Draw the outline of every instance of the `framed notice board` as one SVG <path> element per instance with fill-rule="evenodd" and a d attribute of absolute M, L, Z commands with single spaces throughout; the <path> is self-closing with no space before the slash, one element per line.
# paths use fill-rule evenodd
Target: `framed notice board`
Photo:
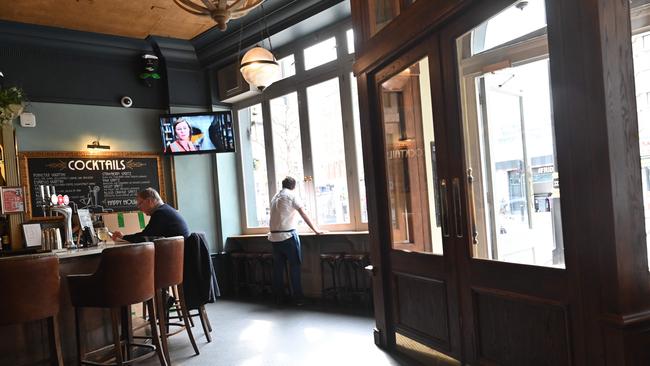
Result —
<path fill-rule="evenodd" d="M 42 198 L 39 186 L 55 186 L 57 194 L 66 195 L 80 208 L 86 208 L 93 212 L 120 212 L 137 211 L 135 196 L 138 191 L 148 187 L 156 189 L 165 200 L 164 182 L 160 155 L 148 153 L 127 152 L 93 153 L 83 152 L 25 152 L 19 154 L 21 182 L 25 187 L 26 212 L 29 219 L 44 216 L 41 207 Z"/>

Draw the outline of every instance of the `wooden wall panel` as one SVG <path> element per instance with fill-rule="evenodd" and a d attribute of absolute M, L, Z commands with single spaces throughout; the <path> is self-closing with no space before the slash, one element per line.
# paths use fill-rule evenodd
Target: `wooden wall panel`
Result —
<path fill-rule="evenodd" d="M 426 344 L 449 348 L 449 329 L 448 308 L 446 282 L 402 273 L 395 273 L 394 276 L 396 301 L 395 306 L 395 315 L 397 327 L 405 333 Z"/>
<path fill-rule="evenodd" d="M 477 348 L 481 364 L 495 364 L 503 366 L 560 366 L 572 364 L 570 355 L 566 306 L 539 301 L 527 297 L 513 296 L 476 289 L 472 292 L 475 306 Z"/>

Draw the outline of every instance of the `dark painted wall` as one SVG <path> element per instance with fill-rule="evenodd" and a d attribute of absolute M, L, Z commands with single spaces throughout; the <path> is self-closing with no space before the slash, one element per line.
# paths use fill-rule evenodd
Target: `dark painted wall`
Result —
<path fill-rule="evenodd" d="M 152 37 L 142 40 L 0 21 L 0 70 L 5 74 L 5 85 L 17 85 L 23 88 L 31 101 L 82 104 L 109 106 L 120 106 L 120 97 L 129 95 L 134 101 L 133 106 L 141 108 L 166 109 L 171 105 L 180 105 L 206 107 L 210 105 L 210 94 L 206 73 L 199 64 L 192 44 L 188 41 Z M 161 58 L 160 71 L 162 79 L 153 81 L 150 88 L 138 77 L 143 70 L 141 56 L 145 53 L 155 54 Z"/>

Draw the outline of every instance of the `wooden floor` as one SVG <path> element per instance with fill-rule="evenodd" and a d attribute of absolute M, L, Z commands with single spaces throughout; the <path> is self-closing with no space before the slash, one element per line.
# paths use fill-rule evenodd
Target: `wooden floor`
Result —
<path fill-rule="evenodd" d="M 170 339 L 172 365 L 195 366 L 217 365 L 222 366 L 308 366 L 329 365 L 340 366 L 351 365 L 360 366 L 371 365 L 376 366 L 419 365 L 396 356 L 388 354 L 375 346 L 373 342 L 373 333 L 374 319 L 369 315 L 359 314 L 343 309 L 333 309 L 312 305 L 300 307 L 278 307 L 270 304 L 220 300 L 214 304 L 208 304 L 207 309 L 213 329 L 211 344 L 207 342 L 200 325 L 193 328 L 201 354 L 195 357 L 187 337 L 183 332 Z M 150 358 L 141 365 L 159 365 L 157 358 Z"/>

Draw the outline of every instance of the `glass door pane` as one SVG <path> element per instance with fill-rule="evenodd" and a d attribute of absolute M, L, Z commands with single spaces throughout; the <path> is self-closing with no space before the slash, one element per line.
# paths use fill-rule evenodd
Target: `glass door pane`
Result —
<path fill-rule="evenodd" d="M 363 223 L 368 223 L 368 218 L 365 179 L 365 175 L 363 161 L 362 140 L 361 135 L 359 111 L 359 103 L 358 96 L 357 81 L 352 72 L 350 74 L 352 94 L 352 100 L 355 141 L 355 151 L 357 168 L 359 180 L 358 182 L 359 186 L 361 221 Z"/>
<path fill-rule="evenodd" d="M 285 177 L 290 176 L 296 179 L 298 192 L 301 197 L 305 197 L 304 192 L 304 184 L 299 184 L 303 181 L 304 175 L 298 104 L 296 91 L 283 96 L 270 100 L 270 108 L 272 124 L 271 126 L 272 132 L 274 160 L 276 184 L 276 191 L 280 190 L 282 181 Z"/>
<path fill-rule="evenodd" d="M 239 119 L 242 163 L 244 191 L 245 197 L 247 218 L 247 227 L 265 227 L 269 225 L 269 193 L 263 121 L 262 116 L 262 106 L 259 104 L 240 110 L 238 115 Z"/>
<path fill-rule="evenodd" d="M 638 32 L 650 25 L 650 6 L 649 8 L 650 1 L 643 1 L 638 4 L 638 7 L 632 9 L 632 18 L 633 32 L 632 43 L 635 80 L 636 101 L 638 118 L 640 153 L 642 175 L 642 192 L 645 215 L 646 245 L 648 245 L 648 234 L 650 234 L 650 31 Z M 648 246 L 648 261 L 650 265 L 650 246 Z"/>
<path fill-rule="evenodd" d="M 381 104 L 387 153 L 387 167 L 391 228 L 393 248 L 428 253 L 443 254 L 439 195 L 436 189 L 437 185 L 433 119 L 428 63 L 428 58 L 424 59 L 403 70 L 381 84 Z"/>
<path fill-rule="evenodd" d="M 400 8 L 399 0 L 368 0 L 370 23 L 370 35 L 372 36 L 388 24 L 399 14 Z"/>
<path fill-rule="evenodd" d="M 340 97 L 339 78 L 334 78 L 327 81 L 311 86 L 307 88 L 308 107 L 312 154 L 314 187 L 315 193 L 317 222 L 322 225 L 327 224 L 341 224 L 350 222 L 350 216 L 343 130 Z"/>
<path fill-rule="evenodd" d="M 548 54 L 531 54 L 513 61 L 514 55 L 520 55 L 527 39 L 539 39 L 539 32 L 530 30 L 546 25 L 539 22 L 539 17 L 545 17 L 543 1 L 532 1 L 522 10 L 516 4 L 459 39 L 458 45 L 475 44 L 492 39 L 507 39 L 510 34 L 523 34 L 521 42 L 489 51 L 493 70 L 464 76 L 463 64 L 473 65 L 473 70 L 481 69 L 473 55 L 460 61 L 464 124 L 465 156 L 473 178 L 470 183 L 471 219 L 474 226 L 474 239 L 473 256 L 477 258 L 550 267 L 564 267 L 564 253 L 560 207 L 560 194 L 555 153 L 555 141 L 551 105 Z M 518 14 L 523 19 L 538 19 L 533 28 L 528 22 L 515 22 L 509 18 Z M 484 29 L 494 32 L 503 34 L 486 34 Z M 496 70 L 495 64 L 503 65 Z"/>

